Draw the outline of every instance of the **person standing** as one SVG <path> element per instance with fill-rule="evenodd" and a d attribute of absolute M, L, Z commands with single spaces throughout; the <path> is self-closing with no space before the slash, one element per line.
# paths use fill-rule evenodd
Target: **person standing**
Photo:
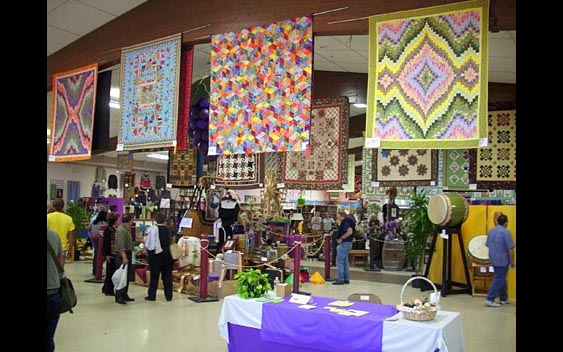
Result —
<path fill-rule="evenodd" d="M 107 216 L 107 220 L 108 224 L 103 233 L 103 241 L 102 246 L 101 253 L 106 262 L 106 272 L 104 284 L 102 288 L 102 292 L 107 296 L 115 296 L 114 287 L 112 277 L 116 269 L 115 262 L 115 258 L 117 253 L 115 249 L 116 225 L 118 219 L 119 213 L 109 213 Z"/>
<path fill-rule="evenodd" d="M 130 228 L 133 223 L 133 218 L 132 214 L 124 214 L 122 217 L 122 221 L 119 227 L 117 228 L 115 236 L 115 247 L 117 253 L 115 257 L 115 267 L 118 268 L 123 264 L 127 265 L 127 283 L 125 287 L 115 292 L 115 302 L 119 304 L 125 304 L 130 301 L 134 301 L 134 299 L 128 296 L 129 278 L 132 272 L 132 259 L 133 243 Z"/>
<path fill-rule="evenodd" d="M 349 284 L 349 253 L 352 248 L 353 235 L 355 226 L 354 217 L 348 215 L 342 210 L 338 215 L 340 222 L 338 229 L 336 243 L 337 241 L 337 253 L 336 257 L 337 273 L 337 280 L 333 282 L 333 285 L 338 285 Z"/>
<path fill-rule="evenodd" d="M 322 214 L 322 231 L 325 233 L 330 233 L 331 235 L 331 245 L 332 243 L 331 257 L 330 262 L 331 260 L 331 266 L 336 266 L 336 249 L 337 245 L 336 240 L 336 231 L 333 231 L 333 227 L 335 223 L 334 219 L 332 219 L 326 212 Z"/>
<path fill-rule="evenodd" d="M 494 276 L 493 281 L 489 290 L 484 304 L 489 307 L 497 307 L 509 303 L 507 293 L 507 277 L 509 266 L 514 267 L 514 244 L 510 231 L 506 229 L 508 220 L 506 215 L 503 214 L 498 217 L 496 226 L 490 230 L 487 236 L 486 245 L 489 249 L 489 254 L 490 260 L 494 269 Z M 500 303 L 494 301 L 499 295 Z"/>
<path fill-rule="evenodd" d="M 147 251 L 150 275 L 150 280 L 147 295 L 144 300 L 152 301 L 156 301 L 156 293 L 160 276 L 162 274 L 164 293 L 166 301 L 170 302 L 173 296 L 172 271 L 174 262 L 170 253 L 170 245 L 172 242 L 172 235 L 170 230 L 166 223 L 166 215 L 160 212 L 155 215 L 156 225 L 149 228 L 147 237 L 145 242 Z"/>
<path fill-rule="evenodd" d="M 316 211 L 315 210 L 314 215 L 311 219 L 311 226 L 313 238 L 314 241 L 316 241 L 321 237 L 322 221 L 323 220 L 320 215 L 320 211 Z"/>
<path fill-rule="evenodd" d="M 64 213 L 64 200 L 60 198 L 56 198 L 52 204 L 56 211 L 47 214 L 47 227 L 55 231 L 58 235 L 60 239 L 62 247 L 65 252 L 65 258 L 71 261 L 74 257 L 74 236 L 73 231 L 75 230 L 75 226 L 72 217 Z"/>
<path fill-rule="evenodd" d="M 107 213 L 104 209 L 97 214 L 97 215 L 93 222 L 87 227 L 89 237 L 91 241 L 93 250 L 94 251 L 93 262 L 92 275 L 96 276 L 97 263 L 99 255 L 99 253 L 98 242 L 108 224 L 107 221 Z"/>
<path fill-rule="evenodd" d="M 59 291 L 60 287 L 60 279 L 61 277 L 57 268 L 57 261 L 64 270 L 64 260 L 65 256 L 60 239 L 57 233 L 47 227 L 47 295 L 47 326 L 46 347 L 46 351 L 51 352 L 55 350 L 54 337 L 55 332 L 60 316 L 60 312 L 62 303 L 62 299 Z M 52 248 L 56 261 L 54 259 L 50 254 L 49 247 Z"/>
<path fill-rule="evenodd" d="M 224 241 L 232 239 L 232 233 L 233 235 L 232 225 L 237 221 L 240 208 L 238 197 L 236 193 L 233 190 L 227 189 L 225 196 L 221 200 L 219 208 L 219 217 L 221 220 L 224 231 L 219 231 L 218 251 L 221 251 Z"/>

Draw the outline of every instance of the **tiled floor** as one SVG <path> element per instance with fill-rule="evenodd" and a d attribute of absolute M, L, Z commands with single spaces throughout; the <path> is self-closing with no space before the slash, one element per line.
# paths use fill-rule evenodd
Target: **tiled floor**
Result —
<path fill-rule="evenodd" d="M 79 298 L 74 314 L 65 313 L 61 317 L 55 336 L 56 350 L 60 352 L 139 351 L 180 351 L 221 352 L 226 351 L 226 344 L 219 336 L 217 324 L 222 302 L 196 303 L 188 299 L 186 295 L 175 293 L 172 302 L 165 302 L 162 290 L 157 291 L 157 302 L 148 302 L 143 299 L 146 294 L 147 288 L 130 283 L 130 295 L 137 300 L 124 306 L 113 303 L 113 298 L 101 294 L 101 284 L 83 282 L 90 278 L 91 262 L 77 262 L 66 266 L 66 270 L 75 285 Z M 484 297 L 475 297 L 465 294 L 447 295 L 440 301 L 442 309 L 461 312 L 464 332 L 466 352 L 516 352 L 516 304 L 505 305 L 499 308 L 484 307 Z M 315 295 L 338 298 L 346 298 L 349 294 L 357 292 L 370 292 L 378 294 L 385 304 L 400 304 L 401 284 L 354 280 L 354 273 L 363 270 L 355 268 L 350 285 L 335 286 L 329 283 L 321 285 L 303 284 L 301 289 Z M 323 275 L 322 263 L 305 262 L 314 272 L 317 268 Z M 396 272 L 392 274 L 405 275 L 403 283 L 411 273 Z M 369 273 L 383 278 L 385 273 Z"/>

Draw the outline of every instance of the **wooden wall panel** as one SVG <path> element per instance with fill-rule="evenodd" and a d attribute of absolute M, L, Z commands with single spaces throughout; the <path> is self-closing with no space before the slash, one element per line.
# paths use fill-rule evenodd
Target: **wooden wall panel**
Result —
<path fill-rule="evenodd" d="M 347 10 L 316 16 L 314 26 L 315 35 L 337 35 L 368 34 L 368 20 L 362 20 L 329 25 L 328 22 L 369 16 L 373 15 L 459 2 L 455 0 L 334 0 L 257 0 L 226 1 L 222 0 L 193 1 L 179 0 L 150 0 L 88 34 L 53 54 L 47 58 L 47 92 L 51 89 L 51 74 L 98 62 L 101 70 L 118 63 L 120 59 L 120 48 L 159 38 L 208 24 L 210 27 L 184 34 L 182 42 L 194 44 L 209 42 L 209 38 L 196 39 L 203 36 L 232 31 L 285 19 L 348 6 Z M 516 0 L 491 0 L 491 10 L 494 6 L 495 30 L 516 30 Z"/>

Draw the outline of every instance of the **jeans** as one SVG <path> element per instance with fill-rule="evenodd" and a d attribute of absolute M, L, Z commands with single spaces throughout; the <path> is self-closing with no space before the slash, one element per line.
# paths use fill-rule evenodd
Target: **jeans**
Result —
<path fill-rule="evenodd" d="M 343 242 L 337 246 L 337 251 L 336 260 L 337 270 L 338 272 L 336 281 L 341 282 L 349 280 L 349 253 L 352 248 L 352 242 Z"/>
<path fill-rule="evenodd" d="M 494 301 L 496 296 L 500 296 L 499 297 L 501 301 L 505 301 L 508 299 L 507 292 L 507 283 L 506 279 L 508 272 L 508 266 L 494 266 L 494 278 L 490 288 L 487 294 L 487 301 Z"/>
<path fill-rule="evenodd" d="M 46 347 L 46 351 L 51 352 L 55 350 L 54 338 L 55 332 L 59 319 L 60 315 L 60 311 L 62 303 L 60 293 L 57 293 L 47 296 L 47 324 Z"/>

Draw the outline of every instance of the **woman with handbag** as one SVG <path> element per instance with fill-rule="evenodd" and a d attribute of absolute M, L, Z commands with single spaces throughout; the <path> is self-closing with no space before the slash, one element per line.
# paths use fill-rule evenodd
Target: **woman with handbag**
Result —
<path fill-rule="evenodd" d="M 115 263 L 114 259 L 116 254 L 115 245 L 115 239 L 116 227 L 115 225 L 118 219 L 119 215 L 118 213 L 109 213 L 107 216 L 107 220 L 108 224 L 103 233 L 103 241 L 101 253 L 106 262 L 106 272 L 104 284 L 102 288 L 102 292 L 107 296 L 114 296 L 114 286 L 112 281 L 112 277 L 116 269 Z"/>
<path fill-rule="evenodd" d="M 145 240 L 149 265 L 150 277 L 149 287 L 145 301 L 156 301 L 156 292 L 161 273 L 163 283 L 165 299 L 170 302 L 173 296 L 172 289 L 172 271 L 174 262 L 170 253 L 170 244 L 174 243 L 170 229 L 166 224 L 166 217 L 164 213 L 158 212 L 155 217 L 156 225 L 149 228 L 147 236 Z"/>

